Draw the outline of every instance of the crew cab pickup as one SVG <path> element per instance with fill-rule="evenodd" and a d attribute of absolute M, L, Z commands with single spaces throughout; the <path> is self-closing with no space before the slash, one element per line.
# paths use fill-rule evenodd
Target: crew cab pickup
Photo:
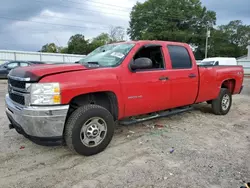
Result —
<path fill-rule="evenodd" d="M 113 136 L 115 124 L 118 120 L 122 124 L 134 123 L 158 117 L 166 116 L 190 110 L 193 104 L 205 102 L 211 105 L 214 115 L 225 115 L 229 112 L 232 102 L 232 95 L 241 93 L 244 74 L 242 66 L 197 66 L 193 53 L 188 44 L 164 41 L 131 41 L 101 46 L 89 54 L 77 64 L 53 65 L 42 65 L 13 69 L 8 76 L 8 93 L 6 97 L 6 113 L 10 121 L 10 128 L 14 128 L 20 133 L 34 142 L 40 144 L 66 144 L 71 150 L 79 154 L 89 156 L 103 151 L 109 144 Z"/>

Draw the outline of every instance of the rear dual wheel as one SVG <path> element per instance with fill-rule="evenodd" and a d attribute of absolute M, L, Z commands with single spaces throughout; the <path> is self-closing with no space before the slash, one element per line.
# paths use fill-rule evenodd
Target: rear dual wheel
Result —
<path fill-rule="evenodd" d="M 110 112 L 106 109 L 100 106 L 96 105 L 86 105 L 79 108 L 72 113 L 68 119 L 65 127 L 64 138 L 67 145 L 71 150 L 81 155 L 90 156 L 98 153 L 104 150 L 109 144 L 112 139 L 114 132 L 114 122 L 113 117 Z"/>

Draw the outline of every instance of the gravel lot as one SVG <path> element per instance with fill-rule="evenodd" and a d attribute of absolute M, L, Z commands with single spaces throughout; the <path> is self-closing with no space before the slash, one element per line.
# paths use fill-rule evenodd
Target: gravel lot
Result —
<path fill-rule="evenodd" d="M 250 79 L 245 79 L 245 88 L 242 94 L 233 97 L 233 105 L 230 113 L 226 116 L 216 116 L 210 113 L 210 107 L 206 104 L 199 104 L 194 111 L 189 112 L 167 118 L 160 119 L 126 127 L 118 127 L 113 140 L 108 148 L 103 152 L 97 155 L 89 157 L 74 155 L 65 147 L 45 147 L 34 144 L 21 135 L 17 134 L 15 130 L 8 130 L 8 121 L 5 115 L 4 108 L 4 95 L 6 91 L 6 84 L 0 81 L 0 109 L 2 113 L 0 115 L 1 120 L 0 129 L 0 188 L 9 187 L 56 187 L 60 188 L 73 187 L 77 188 L 84 187 L 88 188 L 97 187 L 167 187 L 171 188 L 184 187 L 197 188 L 195 187 L 222 188 L 239 188 L 245 181 L 250 183 Z M 171 147 L 174 147 L 174 152 L 170 154 Z"/>

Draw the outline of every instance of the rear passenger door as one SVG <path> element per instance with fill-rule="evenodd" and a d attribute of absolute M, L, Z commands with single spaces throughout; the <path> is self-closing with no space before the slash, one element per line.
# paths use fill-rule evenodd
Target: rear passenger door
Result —
<path fill-rule="evenodd" d="M 181 106 L 193 104 L 195 102 L 198 92 L 198 78 L 199 78 L 197 66 L 195 62 L 195 60 L 191 54 L 192 53 L 191 49 L 184 46 L 174 45 L 170 44 L 172 45 L 167 45 L 168 57 L 168 61 L 170 65 L 171 69 L 168 72 L 169 80 L 171 84 L 170 85 L 170 90 L 171 94 L 170 95 L 171 107 L 179 107 Z"/>

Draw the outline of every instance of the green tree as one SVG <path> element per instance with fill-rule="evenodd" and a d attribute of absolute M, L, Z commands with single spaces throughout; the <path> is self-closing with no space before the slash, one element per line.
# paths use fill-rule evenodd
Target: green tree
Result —
<path fill-rule="evenodd" d="M 211 36 L 209 39 L 208 52 L 208 56 L 211 57 L 219 56 L 224 57 L 236 57 L 236 58 L 241 56 L 246 55 L 247 51 L 246 46 L 247 48 L 248 41 L 250 38 L 250 26 L 248 25 L 243 25 L 242 21 L 238 20 L 236 20 L 228 23 L 229 24 L 219 26 L 211 30 Z"/>
<path fill-rule="evenodd" d="M 78 34 L 71 36 L 68 42 L 68 53 L 73 54 L 83 54 L 85 55 L 89 53 L 90 52 L 89 49 L 89 41 L 85 39 L 84 35 Z"/>
<path fill-rule="evenodd" d="M 101 33 L 101 34 L 91 40 L 91 43 L 89 45 L 89 50 L 92 51 L 100 46 L 110 43 L 111 39 L 109 36 L 109 34 L 105 33 Z"/>
<path fill-rule="evenodd" d="M 235 21 L 231 21 L 226 25 L 222 25 L 218 27 L 218 29 L 223 35 L 225 39 L 225 37 L 227 38 L 228 48 L 230 47 L 231 51 L 226 54 L 221 53 L 223 54 L 221 55 L 225 55 L 234 57 L 238 57 L 246 54 L 247 53 L 247 49 L 246 48 L 250 39 L 250 25 L 244 25 L 242 21 L 238 20 L 233 20 Z"/>
<path fill-rule="evenodd" d="M 56 53 L 58 52 L 58 47 L 53 43 L 49 43 L 47 44 L 41 47 L 43 48 L 39 51 L 41 52 Z"/>
<path fill-rule="evenodd" d="M 58 53 L 64 53 L 64 54 L 68 53 L 68 47 L 58 47 Z"/>
<path fill-rule="evenodd" d="M 212 11 L 207 10 L 205 6 L 204 8 L 199 0 L 148 0 L 143 3 L 137 2 L 135 6 L 133 7 L 130 15 L 130 19 L 128 33 L 131 39 L 136 40 L 144 39 L 157 40 L 162 40 L 177 41 L 182 42 L 191 43 L 198 47 L 197 52 L 201 53 L 199 55 L 204 57 L 205 47 L 204 49 L 205 44 L 206 30 L 208 26 L 212 28 L 212 26 L 216 24 L 216 13 Z"/>

